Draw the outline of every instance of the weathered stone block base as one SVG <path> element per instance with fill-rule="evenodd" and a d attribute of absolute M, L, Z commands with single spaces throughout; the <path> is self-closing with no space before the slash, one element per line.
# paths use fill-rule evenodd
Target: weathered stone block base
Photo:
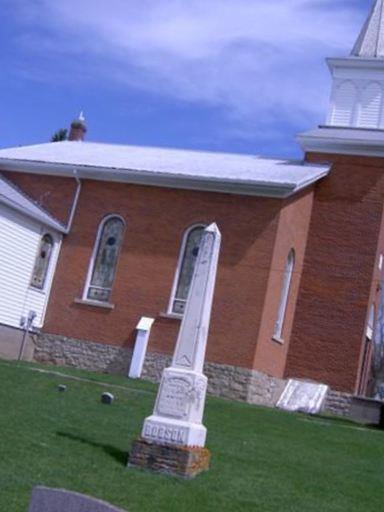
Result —
<path fill-rule="evenodd" d="M 75 367 L 95 371 L 127 375 L 132 355 L 132 349 L 119 347 L 88 341 L 78 340 L 41 332 L 33 335 L 34 348 L 34 359 L 40 362 Z M 227 365 L 207 362 L 204 366 L 204 373 L 208 378 L 208 393 L 225 398 L 243 401 L 257 405 L 273 407 L 275 406 L 286 384 L 285 380 L 269 376 L 259 371 Z M 348 393 L 329 390 L 324 407 L 322 412 L 338 416 L 354 418 L 351 414 L 354 395 Z M 147 352 L 142 377 L 156 383 L 160 381 L 163 370 L 171 365 L 171 356 L 154 352 Z M 4 357 L 4 355 L 0 353 L 0 357 Z"/>
<path fill-rule="evenodd" d="M 88 341 L 84 341 L 42 332 L 34 336 L 35 348 L 34 359 L 40 362 L 73 367 L 95 371 L 128 375 L 128 371 L 132 355 L 131 349 Z M 208 378 L 208 393 L 217 396 L 229 399 L 245 401 L 257 405 L 274 406 L 283 391 L 285 384 L 284 380 L 272 377 L 256 370 L 227 365 L 207 362 L 204 366 L 204 373 Z M 163 370 L 171 365 L 172 359 L 170 355 L 147 351 L 143 371 L 142 378 L 156 383 L 160 381 Z"/>
<path fill-rule="evenodd" d="M 374 425 L 384 428 L 384 403 L 381 401 L 365 397 L 357 396 L 346 393 L 337 392 L 330 390 L 328 393 L 325 405 L 323 412 L 337 416 L 340 416 L 363 424 Z"/>
<path fill-rule="evenodd" d="M 133 442 L 128 462 L 128 467 L 135 467 L 187 478 L 193 478 L 202 472 L 208 470 L 211 456 L 210 452 L 207 448 L 178 446 L 168 444 L 160 445 L 140 438 Z"/>

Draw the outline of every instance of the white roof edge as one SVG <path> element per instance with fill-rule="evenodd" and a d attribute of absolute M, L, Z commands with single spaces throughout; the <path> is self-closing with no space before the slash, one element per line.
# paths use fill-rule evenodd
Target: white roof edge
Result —
<path fill-rule="evenodd" d="M 33 214 L 30 212 L 26 212 L 24 209 L 8 198 L 1 194 L 0 195 L 0 202 L 17 211 L 40 222 L 45 225 L 61 233 L 66 234 L 67 232 L 66 228 L 57 221 L 53 219 L 49 220 L 45 217 L 43 211 L 41 215 L 37 214 L 39 213 Z"/>
<path fill-rule="evenodd" d="M 318 169 L 319 173 L 300 183 L 293 182 L 275 183 L 266 181 L 246 180 L 239 181 L 235 179 L 177 174 L 173 174 L 132 169 L 127 173 L 123 174 L 117 169 L 83 165 L 64 164 L 16 159 L 0 158 L 0 170 L 36 173 L 36 174 L 69 177 L 77 176 L 78 178 L 127 183 L 173 188 L 178 188 L 255 196 L 278 198 L 287 198 L 302 189 L 311 185 L 328 174 L 330 170 L 329 166 L 313 164 L 304 164 L 303 166 Z"/>
<path fill-rule="evenodd" d="M 326 62 L 328 66 L 331 70 L 336 67 L 350 68 L 379 69 L 384 69 L 384 60 L 375 58 L 361 58 L 353 56 L 347 57 L 332 57 L 326 58 Z"/>
<path fill-rule="evenodd" d="M 52 217 L 50 213 L 45 210 L 11 182 L 1 175 L 0 176 L 0 180 L 8 186 L 12 191 L 13 199 L 8 195 L 0 191 L 0 202 L 8 207 L 21 213 L 26 216 L 38 221 L 48 227 L 52 228 L 57 231 L 64 234 L 68 232 L 65 226 L 53 217 Z M 26 208 L 25 203 L 27 201 L 28 207 Z"/>
<path fill-rule="evenodd" d="M 319 128 L 298 135 L 297 139 L 304 152 L 317 152 L 335 154 L 355 155 L 371 157 L 384 157 L 384 130 L 337 127 L 320 126 Z"/>

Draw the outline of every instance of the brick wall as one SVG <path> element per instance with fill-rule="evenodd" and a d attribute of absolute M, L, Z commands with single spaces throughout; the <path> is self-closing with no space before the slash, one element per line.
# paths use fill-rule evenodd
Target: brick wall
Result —
<path fill-rule="evenodd" d="M 93 181 L 84 181 L 72 232 L 64 240 L 51 295 L 44 331 L 65 337 L 86 340 L 132 349 L 136 323 L 142 315 L 155 317 L 149 348 L 154 353 L 170 354 L 173 350 L 180 322 L 160 315 L 167 308 L 183 233 L 190 224 L 217 222 L 223 234 L 223 240 L 207 355 L 208 362 L 261 371 L 270 376 L 308 378 L 329 384 L 334 390 L 353 391 L 359 378 L 368 305 L 375 295 L 372 279 L 377 258 L 377 244 L 382 217 L 383 191 L 381 160 L 331 156 L 334 164 L 331 175 L 316 186 L 313 216 L 311 189 L 285 202 L 281 200 Z M 126 219 L 127 227 L 112 296 L 113 311 L 77 304 L 74 299 L 81 297 L 99 223 L 105 214 L 117 213 Z M 11 173 L 11 177 L 27 192 L 63 219 L 68 214 L 76 183 L 70 179 Z M 285 344 L 279 345 L 271 340 L 281 289 L 281 276 L 290 247 L 295 247 L 296 263 L 283 334 Z M 324 155 L 311 155 L 311 161 L 324 161 Z M 310 224 L 307 249 L 306 242 L 310 218 Z M 61 194 L 64 202 L 59 206 Z"/>
<path fill-rule="evenodd" d="M 267 292 L 265 298 L 262 320 L 258 336 L 257 349 L 254 362 L 254 367 L 270 375 L 282 378 L 284 374 L 294 316 L 304 260 L 313 200 L 313 190 L 308 190 L 288 200 L 282 205 L 274 250 L 270 265 L 270 271 Z M 295 259 L 287 306 L 284 318 L 282 336 L 279 341 L 273 337 L 280 301 L 288 255 L 293 248 L 295 255 Z"/>
<path fill-rule="evenodd" d="M 333 165 L 330 176 L 316 185 L 314 203 L 303 273 L 292 332 L 285 376 L 313 379 L 330 385 L 334 390 L 352 392 L 356 390 L 359 379 L 367 316 L 374 285 L 373 280 L 377 258 L 377 248 L 382 217 L 384 190 L 383 160 L 379 159 L 331 155 L 308 155 L 309 161 L 318 162 L 331 159 Z"/>
<path fill-rule="evenodd" d="M 180 322 L 160 315 L 167 309 L 179 253 L 183 232 L 191 223 L 216 221 L 222 233 L 222 246 L 207 354 L 208 361 L 238 367 L 253 368 L 255 349 L 262 317 L 271 261 L 279 219 L 281 200 L 192 191 L 188 191 L 84 180 L 72 231 L 64 240 L 48 306 L 44 331 L 79 340 L 90 340 L 119 347 L 132 348 L 135 336 L 135 326 L 142 315 L 155 317 L 149 345 L 149 351 L 168 354 L 173 351 Z M 99 223 L 104 216 L 112 213 L 120 214 L 125 220 L 127 226 L 111 299 L 115 307 L 111 310 L 75 303 L 82 294 Z M 38 184 L 31 187 L 26 177 L 17 181 L 28 192 L 44 197 L 44 180 L 47 179 L 47 191 L 51 191 L 52 179 L 30 175 L 30 180 L 37 178 Z M 60 186 L 68 192 L 73 183 L 72 178 Z"/>
<path fill-rule="evenodd" d="M 41 206 L 47 210 L 55 217 L 65 225 L 68 223 L 69 218 L 72 205 L 77 186 L 76 180 L 57 176 L 51 176 L 14 172 L 8 171 L 3 173 L 6 178 L 10 180 L 17 185 L 20 189 L 24 191 Z"/>

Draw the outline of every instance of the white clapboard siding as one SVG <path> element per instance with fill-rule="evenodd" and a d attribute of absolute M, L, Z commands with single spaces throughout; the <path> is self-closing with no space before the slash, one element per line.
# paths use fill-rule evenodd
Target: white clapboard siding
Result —
<path fill-rule="evenodd" d="M 11 209 L 7 206 L 0 204 L 0 323 L 15 327 L 20 327 L 21 318 L 27 316 L 30 310 L 34 310 L 37 315 L 34 325 L 38 328 L 42 326 L 53 274 L 60 246 L 60 235 L 45 229 L 43 225 Z M 29 286 L 37 252 L 39 248 L 41 237 L 45 232 L 50 232 L 55 241 L 46 282 L 45 290 L 38 290 Z"/>
<path fill-rule="evenodd" d="M 380 123 L 382 98 L 382 87 L 377 83 L 369 83 L 363 90 L 361 96 L 361 105 L 359 118 L 358 123 L 358 127 L 373 128 L 378 128 Z"/>
<path fill-rule="evenodd" d="M 333 94 L 333 110 L 331 118 L 331 124 L 335 126 L 352 126 L 353 122 L 354 112 L 357 101 L 357 89 L 355 84 L 351 81 L 344 81 L 336 85 Z"/>

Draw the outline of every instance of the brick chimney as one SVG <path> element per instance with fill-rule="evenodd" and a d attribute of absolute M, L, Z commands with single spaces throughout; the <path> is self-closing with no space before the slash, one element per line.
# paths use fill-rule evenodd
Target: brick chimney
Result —
<path fill-rule="evenodd" d="M 87 132 L 87 128 L 85 122 L 85 118 L 83 112 L 80 112 L 79 117 L 76 119 L 71 123 L 70 132 L 68 138 L 69 141 L 83 141 L 86 133 Z"/>

